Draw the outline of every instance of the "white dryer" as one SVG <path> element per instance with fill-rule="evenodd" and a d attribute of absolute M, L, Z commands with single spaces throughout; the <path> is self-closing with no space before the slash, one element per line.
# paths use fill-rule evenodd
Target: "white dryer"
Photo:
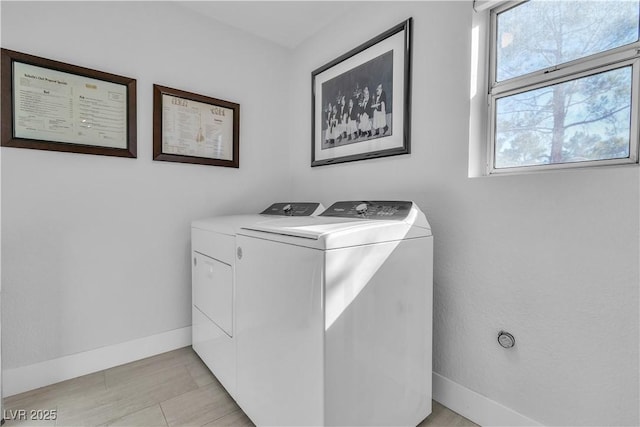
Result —
<path fill-rule="evenodd" d="M 320 216 L 282 220 L 276 219 L 242 227 L 237 236 L 236 284 L 237 402 L 256 425 L 319 425 L 382 426 L 417 425 L 431 413 L 432 286 L 433 240 L 430 226 L 425 216 L 414 203 L 408 201 L 336 202 Z"/>
<path fill-rule="evenodd" d="M 285 202 L 272 205 L 259 214 L 221 216 L 193 221 L 191 231 L 192 253 L 192 346 L 195 351 L 233 397 L 236 392 L 236 349 L 234 326 L 234 273 L 236 254 L 236 232 L 243 226 L 249 226 L 273 218 L 297 217 L 320 214 L 324 208 L 320 203 Z"/>

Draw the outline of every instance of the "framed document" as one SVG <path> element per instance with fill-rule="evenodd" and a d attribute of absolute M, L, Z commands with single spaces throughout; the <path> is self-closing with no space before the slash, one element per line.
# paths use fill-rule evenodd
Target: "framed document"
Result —
<path fill-rule="evenodd" d="M 239 168 L 239 104 L 162 86 L 154 85 L 153 106 L 153 155 L 155 160 L 212 165 Z"/>
<path fill-rule="evenodd" d="M 405 21 L 312 72 L 312 133 L 311 166 L 316 166 L 410 153 L 411 41 L 411 18 Z"/>
<path fill-rule="evenodd" d="M 129 78 L 8 50 L 1 49 L 1 117 L 2 123 L 1 146 L 126 157 L 135 158 L 137 149 L 136 106 L 136 79 Z"/>

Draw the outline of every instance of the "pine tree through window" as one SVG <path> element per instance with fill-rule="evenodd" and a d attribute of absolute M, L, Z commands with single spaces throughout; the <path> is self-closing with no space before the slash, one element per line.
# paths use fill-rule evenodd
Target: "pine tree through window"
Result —
<path fill-rule="evenodd" d="M 639 68 L 638 58 L 639 40 L 640 2 L 627 0 L 601 1 L 530 0 L 526 2 L 508 4 L 492 10 L 490 90 L 491 138 L 490 172 L 575 165 L 610 164 L 637 162 L 637 132 Z"/>

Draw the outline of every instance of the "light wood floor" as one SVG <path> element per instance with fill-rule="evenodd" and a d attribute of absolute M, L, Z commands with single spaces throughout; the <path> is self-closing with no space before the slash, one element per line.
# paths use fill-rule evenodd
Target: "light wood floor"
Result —
<path fill-rule="evenodd" d="M 251 422 L 189 346 L 180 349 L 63 382 L 5 398 L 4 403 L 5 417 L 14 418 L 7 420 L 5 427 L 16 426 L 156 426 L 253 426 Z M 434 401 L 432 413 L 419 427 L 434 426 L 475 426 L 475 424 Z M 32 420 L 30 416 L 32 410 L 44 415 L 55 409 L 57 415 L 56 420 Z"/>

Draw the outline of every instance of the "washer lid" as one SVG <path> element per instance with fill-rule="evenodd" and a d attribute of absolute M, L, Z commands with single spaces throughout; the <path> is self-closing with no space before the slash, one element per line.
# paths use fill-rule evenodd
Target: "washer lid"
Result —
<path fill-rule="evenodd" d="M 269 217 L 257 214 L 248 214 L 244 215 L 232 215 L 220 216 L 197 220 L 192 221 L 191 228 L 199 229 L 229 235 L 235 235 L 242 226 L 248 226 L 257 222 L 263 221 Z"/>
<path fill-rule="evenodd" d="M 334 213 L 330 215 L 323 215 L 316 217 L 277 219 L 255 223 L 241 227 L 238 234 L 320 249 L 330 249 L 414 238 L 431 236 L 430 226 L 421 210 L 412 202 L 406 202 L 409 203 L 406 213 L 393 219 L 377 219 L 384 216 L 376 216 L 376 220 L 353 215 L 354 210 L 347 209 L 344 217 Z M 363 202 L 337 202 L 341 204 L 354 204 L 359 205 Z M 335 204 L 324 212 L 332 210 Z"/>
<path fill-rule="evenodd" d="M 264 221 L 270 218 L 279 217 L 289 217 L 294 216 L 299 217 L 317 215 L 324 210 L 323 204 L 316 202 L 279 202 L 271 205 L 259 214 L 244 214 L 219 216 L 192 221 L 192 228 L 201 229 L 213 232 L 230 235 L 235 235 L 242 226 L 249 226 L 255 223 Z"/>

